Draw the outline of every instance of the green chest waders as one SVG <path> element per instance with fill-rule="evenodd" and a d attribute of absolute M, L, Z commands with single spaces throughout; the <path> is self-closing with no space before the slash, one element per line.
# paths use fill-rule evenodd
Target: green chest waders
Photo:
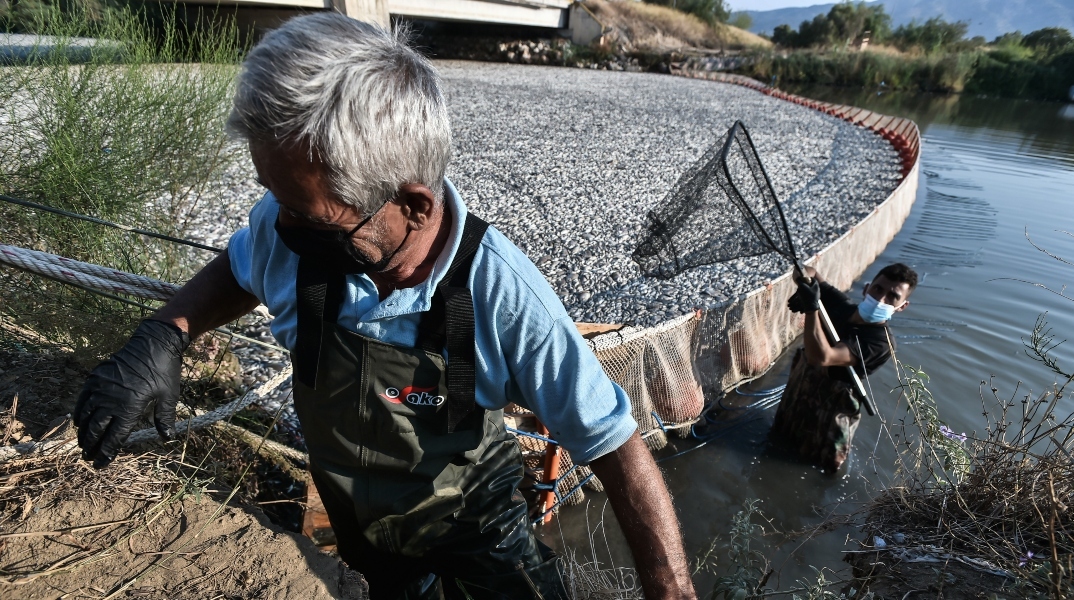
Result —
<path fill-rule="evenodd" d="M 344 329 L 336 324 L 345 288 L 345 276 L 324 271 L 300 257 L 297 286 L 298 318 L 294 398 L 309 452 L 311 472 L 335 532 L 341 558 L 367 578 L 373 599 L 463 597 L 462 590 L 473 599 L 566 598 L 559 561 L 536 540 L 528 523 L 525 501 L 516 490 L 524 473 L 520 451 L 503 426 L 502 411 L 487 411 L 475 405 L 474 311 L 467 283 L 472 259 L 488 224 L 468 215 L 460 249 L 435 294 L 432 309 L 421 316 L 417 348 L 393 346 Z M 446 346 L 450 364 L 440 354 Z"/>

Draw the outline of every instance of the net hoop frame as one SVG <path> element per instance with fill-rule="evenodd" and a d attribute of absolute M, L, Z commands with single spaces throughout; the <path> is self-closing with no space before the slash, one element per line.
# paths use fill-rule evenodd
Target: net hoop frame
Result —
<path fill-rule="evenodd" d="M 728 158 L 735 145 L 736 138 L 740 135 L 744 136 L 751 151 L 756 152 L 752 138 L 742 121 L 736 121 L 729 132 L 726 142 L 721 151 L 720 164 L 733 192 L 741 199 L 742 195 L 735 182 L 735 177 L 730 171 Z M 774 195 L 774 188 L 767 173 L 762 164 L 758 163 L 766 185 L 767 189 L 772 190 L 774 203 L 783 230 L 787 231 L 788 227 L 782 205 Z M 796 268 L 800 268 L 799 260 L 793 238 L 787 234 L 786 239 L 790 255 L 785 257 L 790 259 Z M 779 246 L 763 226 L 757 229 L 762 234 L 768 246 L 777 253 L 782 254 Z M 761 221 L 748 203 L 740 200 L 735 204 L 748 211 L 751 223 L 757 223 Z"/>

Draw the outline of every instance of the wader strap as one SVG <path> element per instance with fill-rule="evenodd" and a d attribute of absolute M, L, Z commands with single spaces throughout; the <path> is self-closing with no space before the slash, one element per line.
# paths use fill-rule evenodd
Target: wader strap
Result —
<path fill-rule="evenodd" d="M 469 213 L 464 224 L 462 240 L 453 260 L 433 297 L 431 309 L 423 314 L 419 327 L 418 346 L 425 351 L 439 353 L 446 347 L 448 354 L 447 377 L 448 398 L 447 415 L 447 430 L 449 434 L 476 406 L 475 377 L 476 366 L 475 351 L 476 341 L 472 295 L 468 287 L 468 280 L 474 256 L 488 227 L 488 223 Z"/>
<path fill-rule="evenodd" d="M 296 347 L 292 357 L 295 378 L 308 387 L 315 389 L 323 329 L 322 322 L 336 323 L 343 300 L 346 276 L 340 273 L 330 273 L 323 270 L 306 258 L 300 257 L 296 283 L 297 315 L 297 332 Z"/>

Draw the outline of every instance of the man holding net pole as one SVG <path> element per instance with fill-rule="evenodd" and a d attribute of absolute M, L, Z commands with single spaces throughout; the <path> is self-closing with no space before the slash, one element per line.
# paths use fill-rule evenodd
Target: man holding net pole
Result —
<path fill-rule="evenodd" d="M 829 284 L 812 267 L 805 267 L 798 281 L 798 291 L 787 301 L 790 311 L 806 314 L 802 346 L 793 359 L 791 373 L 770 434 L 775 443 L 792 449 L 802 458 L 820 467 L 826 472 L 836 472 L 848 457 L 852 440 L 861 416 L 861 401 L 849 367 L 858 378 L 865 377 L 887 362 L 892 353 L 886 325 L 895 312 L 901 312 L 909 306 L 908 298 L 917 284 L 917 273 L 904 264 L 896 263 L 885 267 L 864 287 L 862 303 L 854 304 L 848 296 Z M 841 342 L 831 342 L 824 327 L 820 310 L 824 305 Z"/>
<path fill-rule="evenodd" d="M 837 374 L 843 401 L 849 408 L 828 415 L 828 404 L 810 419 L 796 412 L 796 426 L 783 428 L 794 438 L 807 434 L 809 443 L 798 444 L 801 448 L 823 446 L 824 452 L 805 451 L 805 456 L 820 460 L 825 468 L 837 468 L 845 460 L 862 405 L 870 415 L 876 413 L 860 377 L 886 361 L 887 355 L 871 351 L 862 367 L 857 365 L 865 354 L 850 349 L 857 341 L 846 338 L 849 328 L 879 323 L 891 317 L 890 313 L 905 308 L 905 299 L 916 284 L 916 273 L 904 266 L 877 277 L 873 285 L 884 288 L 867 294 L 862 315 L 856 315 L 853 304 L 837 290 L 816 280 L 814 270 L 802 266 L 784 211 L 745 124 L 736 121 L 721 144 L 715 144 L 680 179 L 657 210 L 649 212 L 647 234 L 632 256 L 648 276 L 669 279 L 695 267 L 774 253 L 790 263 L 800 287 L 791 308 L 806 313 L 806 362 Z M 793 389 L 789 386 L 781 404 L 800 406 L 790 396 Z M 834 323 L 824 306 L 829 302 L 838 309 Z M 812 386 L 794 387 L 794 391 L 804 395 Z M 872 334 L 885 332 L 882 327 L 868 330 Z M 875 336 L 865 336 L 871 349 Z M 887 317 L 871 321 L 879 311 Z M 804 406 L 816 408 L 817 402 L 809 401 Z M 834 419 L 835 426 L 822 425 Z M 829 292 L 822 299 L 821 289 Z"/>

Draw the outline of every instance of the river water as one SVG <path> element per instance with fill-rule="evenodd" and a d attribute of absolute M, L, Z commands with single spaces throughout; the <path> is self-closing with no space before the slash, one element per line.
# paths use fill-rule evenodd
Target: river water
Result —
<path fill-rule="evenodd" d="M 951 96 L 888 93 L 815 87 L 788 90 L 818 100 L 848 104 L 913 119 L 922 130 L 921 183 L 915 205 L 902 230 L 854 287 L 855 296 L 877 269 L 896 260 L 912 265 L 923 278 L 907 309 L 890 323 L 900 362 L 926 371 L 943 420 L 956 432 L 983 430 L 982 389 L 989 400 L 994 386 L 1001 398 L 1039 393 L 1057 379 L 1046 367 L 1028 357 L 1023 346 L 1043 312 L 1058 341 L 1074 337 L 1074 301 L 1052 293 L 1074 283 L 1074 268 L 1036 249 L 1033 244 L 1074 264 L 1074 105 Z M 760 499 L 759 507 L 771 522 L 765 529 L 788 532 L 818 524 L 824 516 L 852 514 L 893 477 L 896 452 L 881 423 L 893 432 L 905 414 L 905 403 L 900 404 L 894 368 L 888 363 L 870 378 L 880 418 L 863 416 L 849 464 L 837 475 L 827 475 L 768 450 L 767 437 L 774 409 L 698 449 L 661 462 L 683 526 L 688 555 L 698 557 L 716 540 L 716 569 L 694 575 L 700 596 L 708 596 L 716 577 L 731 569 L 726 548 L 732 517 L 746 499 Z M 843 525 L 827 533 L 791 540 L 779 534 L 766 537 L 774 574 L 768 586 L 788 589 L 800 578 L 815 578 L 812 567 L 825 568 L 828 580 L 850 577 L 841 552 L 856 549 L 860 531 Z M 541 533 L 548 542 L 617 567 L 629 563 L 629 556 L 602 494 L 588 493 L 586 504 L 561 510 L 561 517 Z M 788 352 L 765 377 L 747 386 L 754 391 L 785 383 L 790 364 Z M 1069 370 L 1074 370 L 1074 339 L 1054 350 L 1054 357 Z M 698 445 L 695 441 L 674 440 L 658 457 L 665 458 Z M 1060 410 L 1063 416 L 1074 409 L 1069 395 Z"/>

